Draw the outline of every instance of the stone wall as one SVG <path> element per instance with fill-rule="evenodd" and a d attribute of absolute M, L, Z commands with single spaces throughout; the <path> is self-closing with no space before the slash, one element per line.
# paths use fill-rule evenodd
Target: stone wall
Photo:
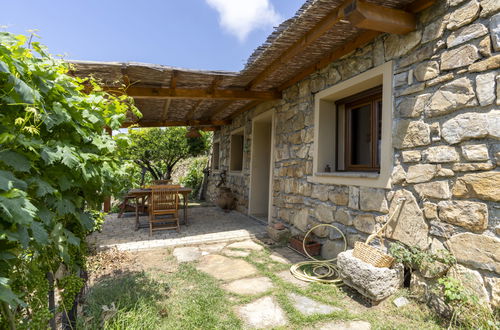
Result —
<path fill-rule="evenodd" d="M 284 91 L 283 98 L 277 105 L 267 107 L 275 110 L 275 146 L 273 173 L 273 221 L 284 221 L 295 232 L 303 232 L 315 223 L 333 223 L 345 232 L 350 246 L 366 237 L 384 223 L 400 197 L 406 197 L 406 202 L 397 225 L 390 226 L 386 236 L 407 244 L 433 250 L 447 247 L 456 257 L 463 272 L 470 274 L 479 295 L 494 306 L 500 307 L 500 175 L 497 169 L 500 159 L 500 3 L 496 0 L 442 0 L 419 15 L 417 31 L 404 35 L 383 35 L 370 44 L 340 59 Z M 394 164 L 391 190 L 354 186 L 312 184 L 307 177 L 313 175 L 314 93 L 390 60 L 395 62 L 393 130 Z M 228 184 L 238 195 L 238 210 L 246 212 L 248 204 L 249 170 L 251 135 L 251 120 L 257 109 L 237 117 L 231 127 L 224 127 L 217 135 L 221 142 L 221 167 L 228 169 L 229 133 L 237 127 L 245 127 L 245 151 L 244 169 L 241 175 L 228 175 Z M 334 232 L 322 230 L 315 234 L 324 241 L 322 254 L 328 258 L 336 254 L 342 249 L 342 242 Z M 217 174 L 211 174 L 210 195 L 216 195 Z"/>

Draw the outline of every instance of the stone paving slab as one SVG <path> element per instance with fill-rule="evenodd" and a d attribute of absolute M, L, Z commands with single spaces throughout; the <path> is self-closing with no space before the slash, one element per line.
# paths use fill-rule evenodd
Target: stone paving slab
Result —
<path fill-rule="evenodd" d="M 206 255 L 199 259 L 199 262 L 196 268 L 218 279 L 226 281 L 234 280 L 246 277 L 253 275 L 257 273 L 257 269 L 252 265 L 244 260 L 238 259 L 232 259 L 224 256 L 218 255 Z"/>
<path fill-rule="evenodd" d="M 264 249 L 265 248 L 261 245 L 254 242 L 250 240 L 244 240 L 246 241 L 236 242 L 228 245 L 227 248 L 232 249 L 242 249 L 247 250 L 260 251 Z"/>
<path fill-rule="evenodd" d="M 298 253 L 286 247 L 281 247 L 283 248 L 275 248 L 270 256 L 271 259 L 277 262 L 289 264 L 293 264 L 307 260 L 308 259 L 304 257 Z"/>
<path fill-rule="evenodd" d="M 89 236 L 88 242 L 100 249 L 115 247 L 119 250 L 126 251 L 157 248 L 162 247 L 170 247 L 244 240 L 266 236 L 266 226 L 243 214 L 235 211 L 226 213 L 217 207 L 197 207 L 188 209 L 189 226 L 182 225 L 179 233 L 174 230 L 157 231 L 150 237 L 148 227 L 135 231 L 135 217 L 130 213 L 119 219 L 116 214 L 107 215 L 101 232 L 96 232 Z M 141 223 L 147 223 L 148 216 L 140 216 Z"/>
<path fill-rule="evenodd" d="M 274 287 L 273 283 L 269 278 L 265 277 L 258 277 L 256 278 L 240 279 L 227 284 L 223 286 L 224 289 L 230 292 L 242 295 L 251 295 L 263 293 L 269 290 Z"/>
<path fill-rule="evenodd" d="M 304 288 L 308 286 L 309 284 L 309 282 L 303 281 L 296 278 L 291 274 L 289 270 L 285 270 L 275 274 L 283 280 L 290 283 L 298 286 L 302 288 Z"/>
<path fill-rule="evenodd" d="M 294 307 L 296 309 L 302 314 L 308 316 L 316 314 L 329 314 L 336 311 L 341 311 L 341 308 L 331 306 L 326 304 L 320 303 L 310 298 L 294 293 L 289 293 L 288 296 L 291 300 Z"/>
<path fill-rule="evenodd" d="M 237 313 L 248 326 L 260 329 L 264 328 L 267 329 L 280 326 L 284 326 L 288 323 L 284 312 L 274 298 L 269 296 L 265 296 L 251 303 L 241 306 L 237 308 Z"/>

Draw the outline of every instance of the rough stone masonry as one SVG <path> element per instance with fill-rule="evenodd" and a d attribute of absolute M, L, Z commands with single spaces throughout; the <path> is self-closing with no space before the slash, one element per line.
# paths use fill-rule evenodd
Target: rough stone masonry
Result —
<path fill-rule="evenodd" d="M 281 101 L 262 106 L 240 115 L 228 126 L 215 134 L 220 141 L 220 168 L 228 170 L 231 131 L 241 127 L 245 129 L 243 171 L 236 176 L 228 172 L 227 185 L 237 194 L 239 211 L 246 212 L 248 207 L 252 118 L 263 111 L 274 110 L 276 123 L 272 174 L 273 186 L 273 220 L 286 222 L 294 233 L 305 232 L 310 224 L 333 223 L 346 234 L 349 246 L 366 239 L 367 235 L 383 224 L 399 197 L 406 197 L 403 221 L 387 233 L 390 239 L 426 249 L 446 248 L 455 255 L 461 267 L 474 274 L 470 280 L 492 306 L 500 308 L 500 172 L 497 167 L 500 160 L 500 0 L 442 0 L 418 15 L 417 30 L 405 35 L 382 35 L 373 42 L 347 55 L 285 90 Z M 313 172 L 314 118 L 314 93 L 348 79 L 390 60 L 394 60 L 393 155 L 392 189 L 382 189 L 357 186 L 316 184 L 306 180 Z M 339 236 L 332 232 L 323 231 L 317 234 L 324 241 L 323 256 L 339 253 Z M 209 194 L 215 199 L 219 174 L 215 171 L 210 178 Z"/>

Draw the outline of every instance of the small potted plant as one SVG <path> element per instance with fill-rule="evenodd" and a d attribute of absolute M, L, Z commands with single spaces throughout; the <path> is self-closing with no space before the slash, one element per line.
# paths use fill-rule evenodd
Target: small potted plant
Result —
<path fill-rule="evenodd" d="M 321 246 L 322 244 L 316 241 L 309 237 L 308 238 L 305 245 L 307 252 L 310 256 L 315 256 L 320 255 L 321 250 Z M 306 255 L 303 248 L 304 235 L 297 235 L 290 238 L 289 246 L 293 249 L 300 253 L 304 255 Z"/>

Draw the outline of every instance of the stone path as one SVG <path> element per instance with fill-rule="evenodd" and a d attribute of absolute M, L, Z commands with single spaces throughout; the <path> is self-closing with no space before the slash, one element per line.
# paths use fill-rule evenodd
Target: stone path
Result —
<path fill-rule="evenodd" d="M 202 245 L 194 247 L 179 247 L 174 249 L 173 254 L 179 262 L 185 262 L 196 261 L 196 268 L 222 281 L 221 287 L 228 292 L 244 297 L 259 296 L 250 302 L 235 307 L 235 311 L 248 328 L 267 328 L 287 326 L 289 322 L 285 313 L 273 293 L 276 286 L 269 277 L 260 275 L 253 265 L 242 258 L 248 257 L 252 253 L 258 253 L 264 249 L 262 245 L 250 240 L 245 240 L 233 243 L 223 243 L 208 245 Z M 312 299 L 304 295 L 293 292 L 288 292 L 287 296 L 294 309 L 304 316 L 325 315 L 341 311 L 342 309 Z M 363 330 L 370 329 L 370 323 L 362 321 L 341 322 L 323 322 L 310 329 L 359 329 Z M 269 257 L 276 262 L 287 264 L 303 261 L 303 257 L 287 248 L 276 248 Z M 299 288 L 307 288 L 309 283 L 301 281 L 292 276 L 288 270 L 275 273 L 279 278 Z M 261 260 L 264 255 L 254 255 L 252 261 Z"/>
<path fill-rule="evenodd" d="M 150 237 L 148 227 L 135 231 L 135 215 L 131 213 L 126 213 L 123 218 L 118 218 L 116 213 L 108 215 L 101 231 L 91 234 L 88 239 L 89 243 L 100 249 L 115 247 L 119 250 L 136 250 L 162 247 L 203 244 L 219 242 L 238 241 L 251 238 L 266 236 L 266 227 L 257 221 L 236 211 L 226 213 L 216 207 L 196 207 L 188 209 L 189 226 L 182 225 L 179 234 L 174 230 L 157 231 Z M 147 215 L 140 217 L 141 223 L 147 223 Z"/>

